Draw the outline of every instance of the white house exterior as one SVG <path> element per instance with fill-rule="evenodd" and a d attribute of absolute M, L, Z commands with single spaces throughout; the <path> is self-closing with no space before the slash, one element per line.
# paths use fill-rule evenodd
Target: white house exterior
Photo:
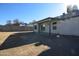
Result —
<path fill-rule="evenodd" d="M 38 32 L 38 23 L 34 23 L 34 25 L 32 26 L 34 26 L 33 30 L 34 32 Z"/>
<path fill-rule="evenodd" d="M 72 12 L 71 10 L 69 14 L 69 12 L 66 14 L 60 15 L 62 16 L 54 17 L 55 18 L 49 17 L 34 23 L 34 32 L 41 33 L 41 32 L 44 33 L 49 33 L 56 34 L 69 35 L 74 35 L 79 36 L 79 10 L 72 10 Z"/>
<path fill-rule="evenodd" d="M 57 21 L 57 25 L 56 23 L 57 29 L 55 30 L 54 31 L 51 27 L 51 33 L 57 33 L 65 35 L 78 35 L 79 37 L 79 17 L 73 17 L 75 18 L 71 18 L 63 20 Z M 53 26 L 53 25 L 52 24 L 52 26 Z"/>
<path fill-rule="evenodd" d="M 52 20 L 50 20 L 46 22 L 47 21 L 39 22 L 34 23 L 34 26 L 36 26 L 36 30 L 34 27 L 34 32 L 39 32 L 50 33 L 48 32 L 56 34 L 69 35 L 78 35 L 79 37 L 79 16 L 77 17 L 70 18 L 63 20 L 54 20 L 53 18 L 53 22 L 51 17 L 50 19 Z M 41 29 L 41 25 L 43 25 L 45 28 L 46 29 L 42 31 Z M 47 18 L 46 20 L 48 20 Z M 50 21 L 51 21 L 51 22 L 50 23 Z M 56 24 L 53 24 L 54 23 Z M 53 29 L 53 27 L 54 27 L 54 28 Z"/>

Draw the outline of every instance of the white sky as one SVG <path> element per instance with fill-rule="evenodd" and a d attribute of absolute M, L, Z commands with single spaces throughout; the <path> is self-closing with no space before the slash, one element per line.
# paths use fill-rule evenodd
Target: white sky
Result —
<path fill-rule="evenodd" d="M 64 2 L 63 0 L 64 6 L 64 10 L 66 11 L 67 4 L 68 5 L 73 5 L 71 6 L 76 5 L 77 5 L 79 10 L 79 0 L 65 0 Z"/>

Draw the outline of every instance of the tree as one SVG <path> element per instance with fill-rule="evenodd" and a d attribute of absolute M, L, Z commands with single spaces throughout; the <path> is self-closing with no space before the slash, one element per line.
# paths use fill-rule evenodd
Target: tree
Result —
<path fill-rule="evenodd" d="M 74 5 L 73 7 L 73 11 L 79 10 L 78 9 L 77 5 Z"/>
<path fill-rule="evenodd" d="M 19 23 L 19 20 L 18 19 L 14 19 L 13 22 L 14 24 Z"/>
<path fill-rule="evenodd" d="M 72 11 L 72 7 L 73 6 L 69 5 L 67 7 L 67 13 L 71 13 Z"/>
<path fill-rule="evenodd" d="M 15 19 L 14 21 L 13 19 L 13 23 L 15 26 L 19 26 L 20 24 L 19 20 L 18 19 Z"/>
<path fill-rule="evenodd" d="M 10 19 L 9 21 L 8 19 L 7 24 L 7 25 L 11 25 L 12 24 Z"/>

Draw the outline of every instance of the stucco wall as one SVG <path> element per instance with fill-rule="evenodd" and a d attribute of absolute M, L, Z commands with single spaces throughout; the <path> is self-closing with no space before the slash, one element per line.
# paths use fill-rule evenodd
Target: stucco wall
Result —
<path fill-rule="evenodd" d="M 74 17 L 76 18 L 71 18 L 63 21 L 59 21 L 57 24 L 57 28 L 56 33 L 67 35 L 78 35 L 79 37 L 79 17 Z M 52 31 L 52 33 L 53 33 L 53 32 Z"/>
<path fill-rule="evenodd" d="M 70 35 L 78 35 L 79 37 L 79 17 L 75 17 L 73 18 L 68 19 L 64 20 L 61 20 L 57 21 L 57 25 L 56 23 L 57 29 L 55 30 L 53 30 L 52 26 L 53 27 L 52 23 L 53 21 L 51 23 L 51 33 L 57 33 L 55 34 L 59 33 L 57 34 Z M 41 31 L 40 29 L 40 33 L 41 32 L 49 33 L 49 22 L 45 22 L 40 24 L 45 24 L 45 31 Z M 33 24 L 36 25 L 37 25 L 37 29 L 35 30 L 34 28 L 34 32 L 38 32 L 38 23 Z"/>
<path fill-rule="evenodd" d="M 58 25 L 58 21 L 56 25 L 54 25 L 52 24 L 53 22 L 52 20 L 51 24 L 51 33 L 53 33 L 57 34 L 58 32 L 57 33 L 58 28 L 55 30 L 53 30 L 53 26 L 57 26 Z"/>
<path fill-rule="evenodd" d="M 35 23 L 33 26 L 33 30 L 34 32 L 38 32 L 38 23 Z M 37 27 L 37 29 L 34 29 L 35 24 Z"/>

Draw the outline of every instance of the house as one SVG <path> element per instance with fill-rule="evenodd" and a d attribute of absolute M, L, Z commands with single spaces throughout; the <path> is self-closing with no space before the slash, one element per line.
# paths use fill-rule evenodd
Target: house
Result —
<path fill-rule="evenodd" d="M 70 13 L 64 14 L 60 16 L 54 17 L 55 18 L 51 17 L 48 17 L 42 20 L 38 21 L 33 24 L 34 27 L 33 28 L 34 30 L 33 31 L 37 33 L 42 33 L 55 34 L 69 35 L 74 35 L 79 36 L 79 13 L 78 15 L 79 11 L 78 10 L 74 10 L 74 11 L 73 13 L 73 9 L 71 15 Z M 78 13 L 77 14 L 77 12 L 78 12 Z M 69 15 L 70 15 L 70 16 L 69 17 Z"/>
<path fill-rule="evenodd" d="M 47 18 L 46 18 L 37 22 L 36 22 L 33 24 L 34 28 L 34 32 L 49 32 L 49 28 L 48 30 L 49 26 L 49 23 L 51 19 L 54 19 L 50 17 L 49 17 Z"/>
<path fill-rule="evenodd" d="M 67 18 L 63 20 L 63 19 L 54 18 L 50 17 L 44 19 L 37 22 L 35 22 L 33 26 L 35 26 L 33 28 L 34 30 L 32 31 L 39 33 L 47 33 L 51 34 L 49 33 L 56 34 L 69 35 L 78 35 L 79 37 L 79 16 L 74 16 L 76 17 Z"/>

